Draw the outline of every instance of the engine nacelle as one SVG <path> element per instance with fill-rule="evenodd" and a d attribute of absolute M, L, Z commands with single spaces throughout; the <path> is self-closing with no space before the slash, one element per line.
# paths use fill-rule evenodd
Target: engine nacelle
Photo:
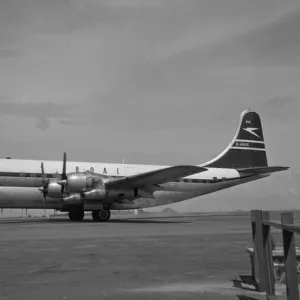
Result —
<path fill-rule="evenodd" d="M 71 173 L 67 175 L 67 191 L 70 193 L 79 193 L 87 191 L 91 186 L 92 188 L 93 180 L 93 179 L 91 175 L 84 173 Z"/>
<path fill-rule="evenodd" d="M 99 189 L 95 189 L 84 193 L 84 198 L 88 200 L 110 201 L 111 201 L 119 199 L 131 199 L 137 197 L 138 193 L 137 189 L 113 189 L 109 190 L 105 188 L 105 185 L 103 188 Z"/>
<path fill-rule="evenodd" d="M 61 185 L 60 185 L 55 182 L 51 182 L 48 184 L 47 191 L 47 196 L 51 198 L 61 198 Z"/>
<path fill-rule="evenodd" d="M 73 195 L 66 197 L 63 198 L 63 204 L 69 206 L 77 206 L 82 204 L 83 202 L 83 200 L 80 194 L 73 194 Z"/>
<path fill-rule="evenodd" d="M 84 198 L 88 200 L 97 200 L 101 201 L 106 199 L 107 195 L 107 193 L 105 189 L 94 189 L 94 190 L 87 192 L 84 193 Z"/>
<path fill-rule="evenodd" d="M 62 209 L 63 211 L 72 209 L 73 208 L 83 208 L 84 206 L 83 198 L 82 198 L 80 194 L 74 194 L 67 197 L 64 197 L 62 201 Z"/>

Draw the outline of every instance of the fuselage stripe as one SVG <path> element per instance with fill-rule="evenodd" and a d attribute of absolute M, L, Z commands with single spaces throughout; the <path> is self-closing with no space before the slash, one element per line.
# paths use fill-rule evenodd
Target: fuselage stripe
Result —
<path fill-rule="evenodd" d="M 239 142 L 245 142 L 252 143 L 265 144 L 265 142 L 263 141 L 259 141 L 249 140 L 245 140 L 237 139 L 234 141 Z"/>
<path fill-rule="evenodd" d="M 267 151 L 265 149 L 259 148 L 254 148 L 250 147 L 252 148 L 248 147 L 250 148 L 244 147 L 231 147 L 230 149 L 246 150 L 259 151 Z"/>
<path fill-rule="evenodd" d="M 263 144 L 255 144 L 251 142 L 245 142 L 235 141 L 235 142 L 232 146 L 232 147 L 245 148 L 254 148 L 265 149 L 265 145 Z"/>

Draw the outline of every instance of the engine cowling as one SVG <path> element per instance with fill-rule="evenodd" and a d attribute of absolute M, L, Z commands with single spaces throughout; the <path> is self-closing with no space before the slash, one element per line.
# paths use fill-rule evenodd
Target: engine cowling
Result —
<path fill-rule="evenodd" d="M 89 206 L 94 203 L 96 205 L 103 204 L 107 204 L 112 202 L 118 199 L 126 199 L 130 200 L 138 195 L 138 189 L 131 189 L 107 190 L 104 188 L 99 189 L 95 189 L 81 194 L 79 193 L 70 194 L 62 199 L 62 208 L 67 210 L 76 207 L 85 206 L 85 202 L 86 200 Z"/>
<path fill-rule="evenodd" d="M 83 199 L 80 194 L 73 194 L 73 195 L 66 197 L 63 198 L 63 202 L 65 205 L 72 206 L 77 206 L 82 204 L 83 203 Z"/>
<path fill-rule="evenodd" d="M 61 185 L 60 185 L 56 182 L 51 182 L 48 184 L 47 191 L 47 196 L 51 198 L 61 198 Z"/>
<path fill-rule="evenodd" d="M 66 187 L 68 192 L 71 193 L 81 193 L 86 191 L 90 188 L 92 187 L 93 181 L 93 176 L 92 178 L 91 174 L 83 173 L 70 173 L 68 174 L 67 175 L 67 185 Z"/>
<path fill-rule="evenodd" d="M 79 208 L 83 209 L 84 207 L 84 201 L 81 195 L 79 194 L 72 194 L 72 195 L 65 197 L 62 200 L 62 209 L 63 211 L 68 210 L 75 208 Z"/>
<path fill-rule="evenodd" d="M 88 200 L 92 200 L 109 201 L 119 199 L 131 199 L 135 197 L 137 197 L 138 191 L 137 193 L 137 189 L 113 189 L 109 190 L 105 188 L 105 185 L 103 188 L 99 189 L 95 189 L 84 193 L 84 198 Z"/>
<path fill-rule="evenodd" d="M 97 200 L 101 201 L 105 200 L 107 196 L 107 192 L 105 188 L 101 189 L 95 189 L 84 193 L 84 198 L 88 200 Z"/>

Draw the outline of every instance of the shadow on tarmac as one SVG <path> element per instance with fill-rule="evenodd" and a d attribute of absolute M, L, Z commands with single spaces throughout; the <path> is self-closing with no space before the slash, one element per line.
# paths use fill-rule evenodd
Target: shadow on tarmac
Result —
<path fill-rule="evenodd" d="M 71 221 L 67 218 L 31 218 L 33 219 L 27 218 L 15 218 L 7 219 L 9 218 L 5 219 L 0 219 L 0 224 L 6 224 L 29 223 L 27 224 L 36 223 L 49 223 L 58 224 L 64 223 L 68 224 L 79 223 L 93 223 L 97 224 L 101 223 L 104 224 L 114 223 L 135 224 L 160 224 L 185 223 L 189 223 L 189 221 L 177 220 L 168 220 L 144 219 L 111 219 L 107 222 L 96 222 L 91 219 L 85 219 L 81 221 Z"/>

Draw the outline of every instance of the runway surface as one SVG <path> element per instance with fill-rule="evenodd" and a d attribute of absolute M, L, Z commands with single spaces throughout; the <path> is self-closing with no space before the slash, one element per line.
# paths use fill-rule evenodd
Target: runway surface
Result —
<path fill-rule="evenodd" d="M 205 299 L 236 299 L 236 295 L 251 293 L 233 287 L 231 279 L 239 272 L 250 272 L 250 264 L 245 248 L 251 246 L 250 216 L 209 216 L 195 215 L 193 216 L 180 216 L 172 218 L 113 218 L 107 223 L 94 223 L 89 217 L 82 222 L 70 222 L 67 218 L 37 219 L 16 218 L 12 219 L 0 219 L 0 247 L 1 251 L 0 262 L 0 300 L 23 299 L 39 300 L 62 299 Z"/>

